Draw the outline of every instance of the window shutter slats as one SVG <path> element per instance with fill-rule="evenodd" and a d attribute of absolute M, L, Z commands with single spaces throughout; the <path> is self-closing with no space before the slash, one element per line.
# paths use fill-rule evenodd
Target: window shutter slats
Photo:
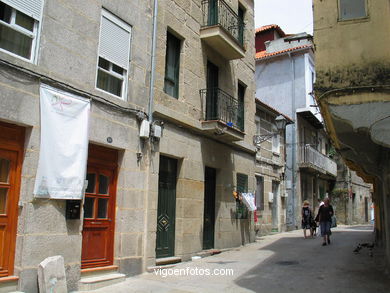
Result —
<path fill-rule="evenodd" d="M 127 70 L 128 68 L 130 49 L 130 32 L 131 28 L 130 26 L 124 27 L 120 26 L 104 15 L 102 15 L 101 31 L 99 47 L 99 56 L 100 56 L 117 65 Z"/>
<path fill-rule="evenodd" d="M 43 0 L 2 0 L 2 2 L 31 17 L 39 21 L 41 20 L 43 4 Z"/>

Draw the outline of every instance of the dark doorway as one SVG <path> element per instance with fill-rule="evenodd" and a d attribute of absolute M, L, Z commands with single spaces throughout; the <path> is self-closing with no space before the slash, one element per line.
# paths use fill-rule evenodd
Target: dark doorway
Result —
<path fill-rule="evenodd" d="M 156 249 L 156 258 L 169 257 L 174 255 L 175 233 L 175 220 L 176 198 L 177 165 L 177 161 L 178 160 L 162 156 L 160 157 L 159 176 L 158 199 L 157 224 Z"/>
<path fill-rule="evenodd" d="M 214 248 L 215 219 L 215 204 L 216 182 L 216 170 L 212 168 L 206 167 L 205 170 L 205 174 L 204 197 L 204 214 L 203 237 L 203 249 L 209 249 Z"/>

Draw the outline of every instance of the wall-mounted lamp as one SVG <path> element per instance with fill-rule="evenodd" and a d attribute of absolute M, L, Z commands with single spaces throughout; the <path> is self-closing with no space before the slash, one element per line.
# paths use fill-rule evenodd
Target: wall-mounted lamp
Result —
<path fill-rule="evenodd" d="M 277 134 L 278 134 L 284 130 L 287 124 L 287 119 L 282 115 L 280 115 L 275 118 L 275 122 L 277 130 L 276 132 L 271 132 L 267 134 L 259 135 L 254 135 L 253 140 L 253 142 L 256 147 L 260 147 L 260 144 L 265 141 Z"/>

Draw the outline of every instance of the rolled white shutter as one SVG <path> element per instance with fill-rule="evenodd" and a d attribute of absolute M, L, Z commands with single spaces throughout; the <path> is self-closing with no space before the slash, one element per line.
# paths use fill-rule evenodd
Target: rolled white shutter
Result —
<path fill-rule="evenodd" d="M 130 49 L 131 27 L 119 19 L 105 11 L 103 11 L 102 16 L 99 49 L 99 56 L 123 68 L 128 69 Z"/>
<path fill-rule="evenodd" d="M 33 18 L 39 21 L 41 20 L 42 13 L 43 7 L 43 0 L 2 0 L 2 2 Z"/>

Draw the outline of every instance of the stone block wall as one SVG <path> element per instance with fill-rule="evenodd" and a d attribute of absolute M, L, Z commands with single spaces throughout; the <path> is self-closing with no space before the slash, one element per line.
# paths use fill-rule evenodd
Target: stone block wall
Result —
<path fill-rule="evenodd" d="M 152 1 L 72 1 L 50 0 L 44 2 L 43 16 L 40 33 L 37 64 L 27 62 L 4 52 L 0 52 L 2 74 L 0 78 L 0 121 L 20 125 L 26 128 L 25 149 L 22 171 L 15 259 L 15 275 L 19 276 L 19 290 L 27 292 L 37 292 L 37 267 L 42 260 L 49 256 L 60 255 L 64 257 L 69 291 L 75 290 L 80 276 L 83 220 L 65 220 L 65 201 L 36 199 L 32 196 L 39 155 L 40 140 L 39 93 L 40 82 L 47 83 L 54 87 L 60 86 L 63 90 L 92 98 L 89 133 L 89 142 L 116 149 L 119 153 L 114 246 L 114 264 L 119 265 L 119 270 L 127 274 L 141 273 L 144 269 L 145 241 L 144 229 L 146 222 L 148 203 L 148 153 L 145 145 L 139 138 L 139 125 L 134 113 L 118 109 L 128 108 L 147 109 L 150 62 Z M 128 93 L 124 101 L 95 88 L 101 13 L 103 7 L 132 26 L 131 51 L 128 76 Z M 144 155 L 142 161 L 137 161 L 137 152 Z M 108 137 L 112 137 L 112 143 L 107 142 Z M 98 102 L 95 97 L 107 102 Z"/>

